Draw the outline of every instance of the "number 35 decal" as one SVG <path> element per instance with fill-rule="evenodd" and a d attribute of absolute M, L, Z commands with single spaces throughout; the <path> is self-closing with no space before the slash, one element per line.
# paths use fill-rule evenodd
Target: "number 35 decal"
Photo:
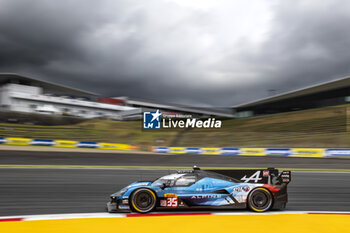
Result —
<path fill-rule="evenodd" d="M 167 198 L 167 201 L 166 206 L 169 207 L 178 207 L 178 200 L 175 196 L 174 198 Z"/>

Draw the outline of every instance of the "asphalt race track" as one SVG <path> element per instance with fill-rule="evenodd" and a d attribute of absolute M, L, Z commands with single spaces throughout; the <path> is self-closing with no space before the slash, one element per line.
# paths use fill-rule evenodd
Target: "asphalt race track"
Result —
<path fill-rule="evenodd" d="M 33 168 L 0 168 L 0 216 L 38 214 L 103 212 L 110 194 L 137 180 L 151 180 L 172 171 L 166 170 L 93 169 Z M 183 155 L 179 156 L 115 154 L 73 153 L 49 153 L 6 151 L 0 151 L 0 164 L 67 164 L 110 165 L 142 165 L 165 166 L 191 166 L 194 162 L 201 166 L 233 166 L 262 167 L 266 166 L 287 167 L 340 168 L 349 169 L 350 160 L 344 159 L 318 159 L 251 157 L 207 156 L 195 156 Z M 350 173 L 340 172 L 292 172 L 292 181 L 289 185 L 289 202 L 286 210 L 350 211 Z"/>

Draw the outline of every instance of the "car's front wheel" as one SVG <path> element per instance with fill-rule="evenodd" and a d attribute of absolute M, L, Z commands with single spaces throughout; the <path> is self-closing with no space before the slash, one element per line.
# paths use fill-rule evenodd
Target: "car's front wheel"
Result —
<path fill-rule="evenodd" d="M 254 211 L 257 212 L 263 212 L 268 210 L 271 208 L 273 200 L 273 198 L 271 194 L 267 189 L 263 188 L 257 188 L 253 190 L 252 190 L 248 197 L 247 203 L 249 208 Z"/>
<path fill-rule="evenodd" d="M 140 213 L 146 213 L 152 211 L 156 206 L 156 197 L 153 191 L 152 191 L 148 189 L 140 188 L 142 189 L 138 189 L 132 193 L 130 200 L 130 204 L 133 210 L 134 210 Z"/>

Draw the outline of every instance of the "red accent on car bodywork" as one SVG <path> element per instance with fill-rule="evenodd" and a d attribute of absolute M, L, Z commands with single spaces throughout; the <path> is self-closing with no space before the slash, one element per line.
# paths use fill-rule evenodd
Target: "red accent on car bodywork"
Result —
<path fill-rule="evenodd" d="M 276 186 L 268 185 L 269 184 L 264 184 L 263 187 L 267 188 L 267 189 L 273 193 L 273 194 L 279 191 L 280 189 L 281 188 L 276 188 Z"/>

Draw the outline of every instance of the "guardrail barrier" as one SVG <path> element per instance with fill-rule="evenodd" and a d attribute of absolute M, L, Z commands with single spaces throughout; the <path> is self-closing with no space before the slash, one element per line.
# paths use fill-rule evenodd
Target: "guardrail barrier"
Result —
<path fill-rule="evenodd" d="M 159 153 L 182 154 L 222 155 L 245 156 L 272 156 L 295 157 L 317 157 L 346 158 L 350 158 L 350 149 L 346 148 L 342 148 L 338 149 L 334 148 L 214 148 L 184 147 L 153 147 L 153 152 Z"/>
<path fill-rule="evenodd" d="M 73 148 L 91 148 L 114 150 L 133 150 L 137 149 L 137 147 L 132 145 L 127 144 L 113 143 L 103 143 L 82 141 L 60 140 L 38 139 L 23 138 L 5 137 L 0 137 L 0 144 L 11 145 L 29 146 L 27 145 L 36 146 L 50 146 L 54 147 Z"/>

